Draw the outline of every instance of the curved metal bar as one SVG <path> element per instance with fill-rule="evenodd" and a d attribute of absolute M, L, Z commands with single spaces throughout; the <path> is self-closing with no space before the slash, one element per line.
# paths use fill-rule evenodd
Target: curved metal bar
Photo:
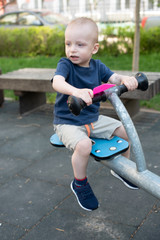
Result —
<path fill-rule="evenodd" d="M 136 163 L 137 171 L 140 172 L 145 171 L 146 169 L 146 163 L 142 147 L 136 130 L 132 121 L 127 111 L 122 102 L 115 92 L 113 92 L 108 96 L 108 100 L 110 101 L 114 108 L 119 118 L 122 122 L 126 131 L 132 147 L 132 151 L 134 155 Z"/>
<path fill-rule="evenodd" d="M 109 161 L 103 160 L 100 161 L 100 163 L 113 170 L 118 174 L 131 182 L 140 188 L 141 188 L 155 197 L 159 199 L 160 199 L 160 177 L 157 175 L 148 170 L 146 170 L 142 172 L 138 172 L 136 168 L 136 164 L 132 161 L 126 158 L 121 155 L 120 155 Z"/>

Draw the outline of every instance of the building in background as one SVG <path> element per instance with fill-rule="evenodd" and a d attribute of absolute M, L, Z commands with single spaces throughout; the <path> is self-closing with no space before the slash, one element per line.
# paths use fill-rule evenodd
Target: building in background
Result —
<path fill-rule="evenodd" d="M 115 22 L 134 21 L 135 0 L 0 0 L 0 4 L 1 14 L 3 9 L 1 4 L 5 3 L 6 7 L 4 8 L 4 12 L 12 11 L 14 9 L 48 9 L 56 13 L 60 13 L 72 19 L 76 17 L 83 16 L 90 17 L 97 21 L 108 22 Z M 141 17 L 155 15 L 160 15 L 160 0 L 141 0 L 141 11 L 140 13 Z"/>

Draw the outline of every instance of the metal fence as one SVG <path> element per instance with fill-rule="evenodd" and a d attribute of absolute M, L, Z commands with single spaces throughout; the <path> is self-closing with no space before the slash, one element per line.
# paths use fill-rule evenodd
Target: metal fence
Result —
<path fill-rule="evenodd" d="M 46 9 L 56 13 L 59 13 L 64 15 L 71 19 L 81 16 L 85 16 L 93 18 L 95 21 L 106 22 L 134 22 L 135 18 L 135 8 L 136 0 L 21 0 L 13 1 L 9 0 L 11 1 L 6 1 L 7 5 L 4 9 L 4 13 L 10 11 L 14 9 Z M 141 20 L 145 16 L 160 15 L 160 0 L 141 0 L 140 14 Z M 2 0 L 0 0 L 1 5 L 2 7 Z"/>

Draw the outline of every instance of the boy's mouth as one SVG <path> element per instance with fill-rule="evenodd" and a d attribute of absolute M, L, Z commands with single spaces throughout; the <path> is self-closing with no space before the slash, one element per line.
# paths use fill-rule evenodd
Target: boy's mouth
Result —
<path fill-rule="evenodd" d="M 77 56 L 72 55 L 69 57 L 73 60 L 78 60 L 80 58 Z"/>

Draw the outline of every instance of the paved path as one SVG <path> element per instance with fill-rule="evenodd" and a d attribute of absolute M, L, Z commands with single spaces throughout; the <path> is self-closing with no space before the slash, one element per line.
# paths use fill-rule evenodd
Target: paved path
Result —
<path fill-rule="evenodd" d="M 49 139 L 53 132 L 52 125 L 52 108 L 48 105 L 33 113 L 21 117 L 18 113 L 18 102 L 11 103 L 6 102 L 3 108 L 0 108 L 0 239 L 3 240 L 66 240 L 121 240 L 160 240 L 160 201 L 150 195 L 142 190 L 134 191 L 127 188 L 110 174 L 109 169 L 95 161 L 91 157 L 88 172 L 88 177 L 91 185 L 100 203 L 99 209 L 92 212 L 87 212 L 79 207 L 75 198 L 70 189 L 70 183 L 72 179 L 72 170 L 70 162 L 71 152 L 64 148 L 54 148 L 49 143 Z M 140 112 L 134 121 L 144 149 L 148 168 L 155 173 L 160 175 L 160 113 L 152 113 Z M 111 115 L 114 113 L 110 110 L 108 110 Z M 102 113 L 106 113 L 105 108 Z"/>

